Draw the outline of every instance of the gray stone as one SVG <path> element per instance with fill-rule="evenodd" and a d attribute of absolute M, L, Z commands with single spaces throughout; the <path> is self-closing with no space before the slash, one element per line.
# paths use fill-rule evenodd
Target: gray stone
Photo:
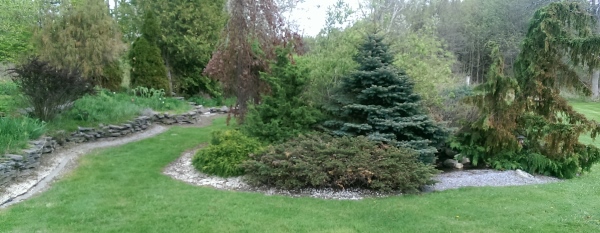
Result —
<path fill-rule="evenodd" d="M 218 112 L 224 113 L 228 113 L 230 111 L 229 107 L 225 106 L 222 106 L 219 110 Z"/>
<path fill-rule="evenodd" d="M 112 133 L 111 132 L 110 137 L 120 137 L 121 135 L 121 133 Z"/>
<path fill-rule="evenodd" d="M 456 160 L 452 159 L 448 159 L 443 162 L 443 164 L 444 166 L 450 168 L 462 169 L 463 168 L 463 164 L 460 163 Z"/>
<path fill-rule="evenodd" d="M 515 172 L 515 174 L 521 177 L 529 179 L 533 179 L 534 177 L 534 176 L 530 174 L 519 169 L 518 168 Z"/>
<path fill-rule="evenodd" d="M 14 161 L 23 161 L 23 156 L 19 155 L 10 154 L 6 154 L 5 156 L 10 159 Z"/>
<path fill-rule="evenodd" d="M 83 127 L 78 127 L 78 131 L 81 132 L 87 132 L 95 130 L 93 128 Z"/>
<path fill-rule="evenodd" d="M 51 153 L 54 151 L 54 148 L 50 147 L 45 147 L 42 151 L 42 153 L 46 154 Z"/>
<path fill-rule="evenodd" d="M 166 119 L 162 120 L 162 123 L 165 124 L 170 125 L 176 123 L 176 121 L 172 119 Z"/>

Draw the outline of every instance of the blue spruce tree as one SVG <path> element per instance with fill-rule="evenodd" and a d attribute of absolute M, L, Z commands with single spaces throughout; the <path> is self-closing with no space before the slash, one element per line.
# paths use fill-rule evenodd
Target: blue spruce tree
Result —
<path fill-rule="evenodd" d="M 332 130 L 334 135 L 343 136 L 356 136 L 363 135 L 373 140 L 400 147 L 412 148 L 418 152 L 421 160 L 426 163 L 431 163 L 435 161 L 436 146 L 443 142 L 447 136 L 447 131 L 436 123 L 424 112 L 420 103 L 421 97 L 413 92 L 413 83 L 405 72 L 393 66 L 393 56 L 388 50 L 388 46 L 383 41 L 382 37 L 373 34 L 367 36 L 366 40 L 359 48 L 358 54 L 353 58 L 359 65 L 359 69 L 342 78 L 340 87 L 333 98 L 333 103 L 330 109 L 335 119 L 325 122 L 324 126 Z"/>

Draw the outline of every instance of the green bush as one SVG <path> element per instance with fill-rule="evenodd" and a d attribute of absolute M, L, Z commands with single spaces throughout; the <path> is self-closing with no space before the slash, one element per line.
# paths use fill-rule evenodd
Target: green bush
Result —
<path fill-rule="evenodd" d="M 250 154 L 259 152 L 262 148 L 261 144 L 256 140 L 247 136 L 236 130 L 226 130 L 224 131 L 215 131 L 212 135 L 211 145 L 199 151 L 193 158 L 192 163 L 196 169 L 208 174 L 221 176 L 224 177 L 236 176 L 244 174 L 244 169 L 239 165 L 248 159 Z"/>
<path fill-rule="evenodd" d="M 123 79 L 123 73 L 124 73 L 120 65 L 120 64 L 119 60 L 116 60 L 104 67 L 102 76 L 97 79 L 99 80 L 96 80 L 96 84 L 104 88 L 108 89 L 112 91 L 118 91 L 121 87 L 121 86 Z"/>
<path fill-rule="evenodd" d="M 132 101 L 130 96 L 120 93 L 116 93 L 105 90 L 101 90 L 95 95 L 88 95 L 83 97 L 75 102 L 72 108 L 68 111 L 66 113 L 67 118 L 83 122 L 98 122 L 107 123 L 115 121 L 124 121 L 129 120 L 139 115 L 144 108 L 145 107 L 139 105 Z"/>
<path fill-rule="evenodd" d="M 144 88 L 137 88 L 128 93 L 113 92 L 103 89 L 99 89 L 95 95 L 87 95 L 74 102 L 73 107 L 48 123 L 50 128 L 56 130 L 64 130 L 71 131 L 77 129 L 77 126 L 96 126 L 100 123 L 107 124 L 114 124 L 124 122 L 140 115 L 142 111 L 149 108 L 158 111 L 169 111 L 177 114 L 187 112 L 191 110 L 191 106 L 184 101 L 171 98 L 164 97 L 164 91 Z"/>
<path fill-rule="evenodd" d="M 132 46 L 130 53 L 131 68 L 130 75 L 131 87 L 147 87 L 157 89 L 169 90 L 169 81 L 167 77 L 167 70 L 162 57 L 160 49 L 157 45 L 157 41 L 159 36 L 160 30 L 158 21 L 152 12 L 148 11 L 145 15 L 142 30 L 142 36 L 136 39 Z"/>
<path fill-rule="evenodd" d="M 232 106 L 236 103 L 236 99 L 235 97 L 229 98 L 224 99 L 224 98 L 220 96 L 209 98 L 211 97 L 207 97 L 195 96 L 190 98 L 189 97 L 188 101 L 196 103 L 197 105 L 201 105 L 205 107 L 226 106 Z"/>
<path fill-rule="evenodd" d="M 23 117 L 16 118 L 8 117 L 0 117 L 0 155 L 7 153 L 15 152 L 19 149 L 24 149 L 27 145 L 29 140 L 35 139 L 41 136 L 45 131 L 45 123 L 40 121 L 36 119 L 27 118 Z"/>
<path fill-rule="evenodd" d="M 262 184 L 285 189 L 320 188 L 324 187 L 341 189 L 354 188 L 363 188 L 381 191 L 417 192 L 424 185 L 433 183 L 432 176 L 438 172 L 430 165 L 426 165 L 419 161 L 416 152 L 410 149 L 402 148 L 376 143 L 363 136 L 338 138 L 323 134 L 303 135 L 280 145 L 270 147 L 263 153 L 251 156 L 252 159 L 242 165 L 247 174 L 247 180 L 251 183 L 257 185 Z"/>
<path fill-rule="evenodd" d="M 291 64 L 287 54 L 289 54 L 288 50 L 284 49 L 277 49 L 277 61 L 273 64 L 271 74 L 262 73 L 261 78 L 267 81 L 271 88 L 271 95 L 264 96 L 260 104 L 250 106 L 247 115 L 241 128 L 242 132 L 266 142 L 273 143 L 282 142 L 303 133 L 310 131 L 312 126 L 318 122 L 322 116 L 321 112 L 311 105 L 303 95 L 307 86 L 307 70 Z"/>

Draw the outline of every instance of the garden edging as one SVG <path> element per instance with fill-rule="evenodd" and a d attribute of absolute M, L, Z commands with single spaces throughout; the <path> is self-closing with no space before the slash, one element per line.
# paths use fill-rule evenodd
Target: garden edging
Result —
<path fill-rule="evenodd" d="M 166 125 L 181 124 L 194 124 L 199 121 L 201 115 L 220 113 L 228 113 L 230 109 L 226 107 L 216 108 L 206 108 L 200 105 L 195 107 L 192 111 L 182 114 L 154 113 L 138 117 L 119 125 L 101 125 L 96 128 L 88 128 L 80 127 L 76 132 L 72 132 L 63 140 L 50 137 L 43 137 L 37 140 L 30 141 L 31 147 L 23 150 L 18 154 L 7 154 L 0 158 L 0 191 L 12 182 L 22 177 L 28 176 L 40 166 L 40 161 L 42 157 L 51 154 L 63 144 L 67 143 L 72 144 L 76 144 L 99 140 L 107 138 L 118 138 L 148 129 L 153 124 Z"/>

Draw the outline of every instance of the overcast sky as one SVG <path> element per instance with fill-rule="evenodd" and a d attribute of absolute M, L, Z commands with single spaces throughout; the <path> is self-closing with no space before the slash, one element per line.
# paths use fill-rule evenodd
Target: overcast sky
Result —
<path fill-rule="evenodd" d="M 299 24 L 300 29 L 299 33 L 306 35 L 314 36 L 324 27 L 326 18 L 326 12 L 328 7 L 334 5 L 338 0 L 305 0 L 305 2 L 299 4 L 289 17 L 295 21 Z M 359 0 L 347 0 L 344 2 L 348 3 L 353 10 L 357 10 Z"/>
<path fill-rule="evenodd" d="M 303 35 L 315 36 L 325 25 L 326 13 L 328 7 L 334 5 L 338 0 L 304 0 L 304 2 L 298 5 L 297 8 L 292 11 L 291 14 L 287 14 L 284 16 L 288 17 L 294 21 L 299 25 L 299 32 Z M 357 10 L 359 0 L 345 0 L 346 4 L 347 2 L 353 10 Z M 109 4 L 113 5 L 113 1 L 109 1 Z"/>

